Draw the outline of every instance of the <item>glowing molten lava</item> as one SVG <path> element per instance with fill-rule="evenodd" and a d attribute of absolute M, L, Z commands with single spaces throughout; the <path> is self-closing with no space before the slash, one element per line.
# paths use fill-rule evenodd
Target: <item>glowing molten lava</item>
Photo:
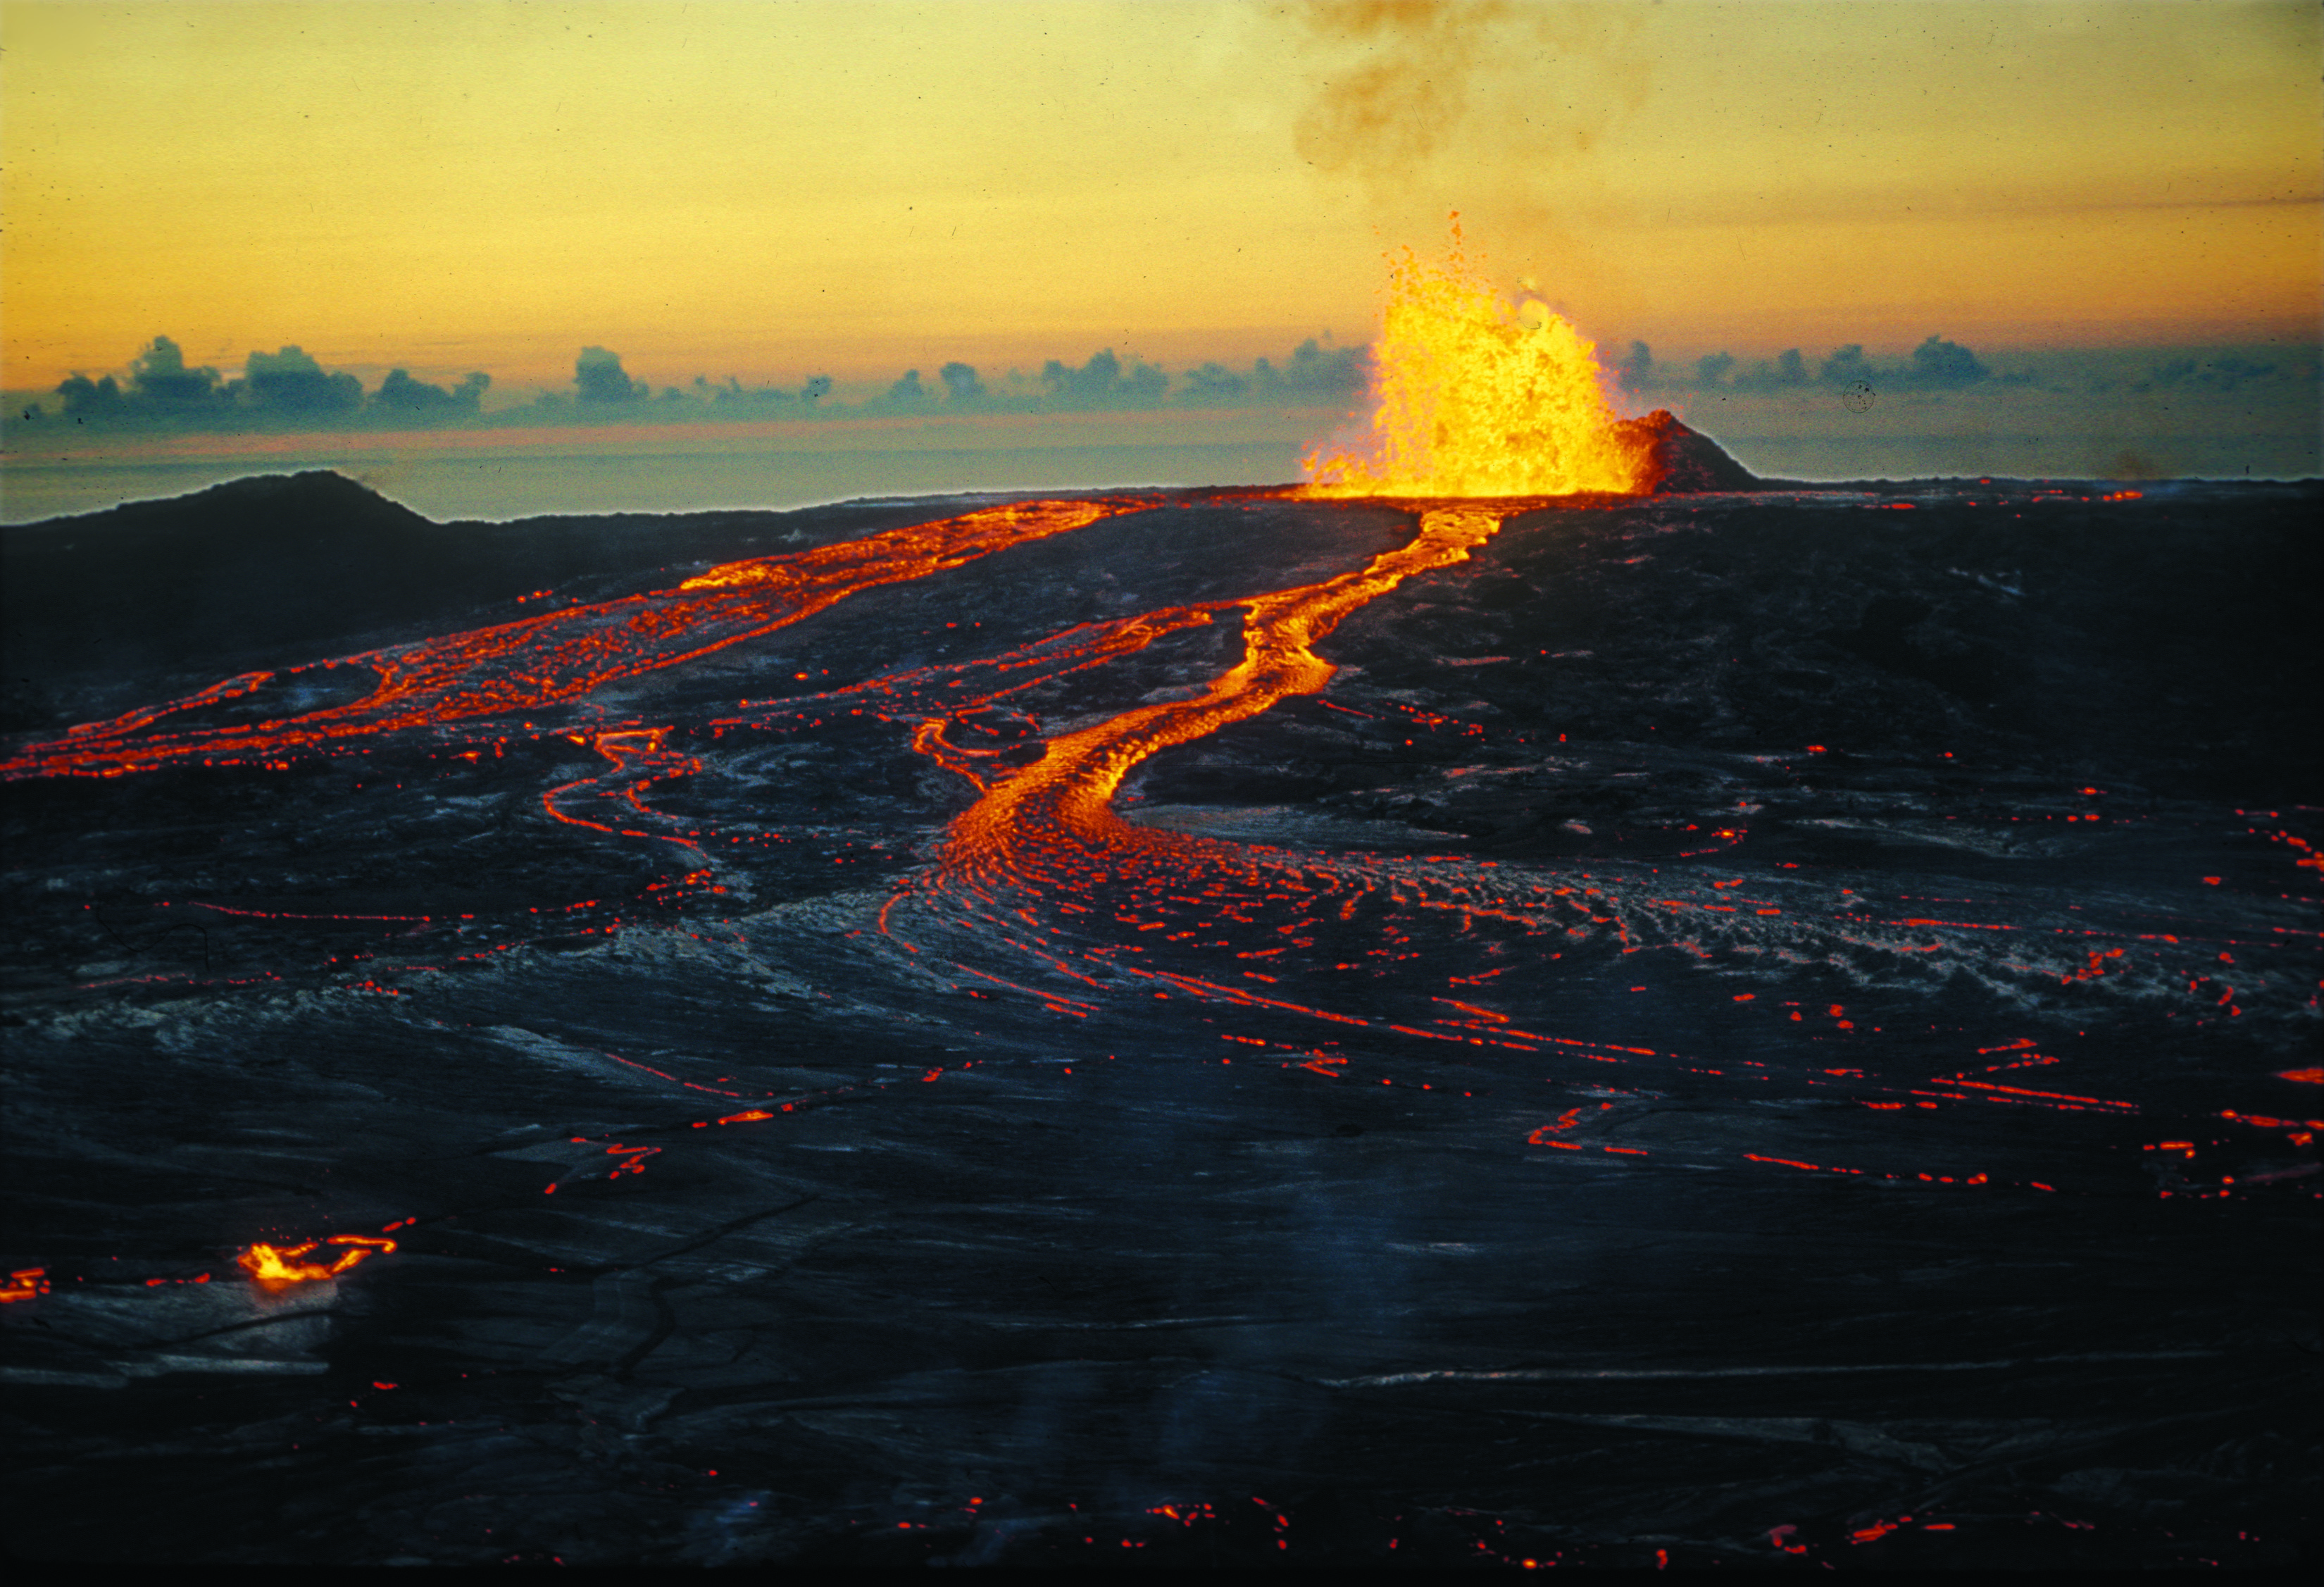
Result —
<path fill-rule="evenodd" d="M 1658 483 L 1649 438 L 1617 417 L 1607 397 L 1595 348 L 1570 322 L 1531 300 L 1514 309 L 1470 271 L 1460 252 L 1457 225 L 1452 251 L 1443 264 L 1424 263 L 1407 249 L 1392 273 L 1383 324 L 1373 351 L 1371 443 L 1367 454 L 1320 448 L 1302 458 L 1311 496 L 1482 496 L 1646 494 Z"/>
<path fill-rule="evenodd" d="M 398 1242 L 390 1239 L 353 1235 L 334 1235 L 326 1241 L 310 1241 L 287 1249 L 257 1242 L 235 1259 L 255 1281 L 264 1286 L 278 1287 L 336 1278 L 374 1254 L 395 1250 Z M 330 1261 L 300 1260 L 325 1243 L 347 1247 Z"/>
<path fill-rule="evenodd" d="M 1461 561 L 1500 528 L 1501 514 L 1471 508 L 1442 508 L 1425 513 L 1415 540 L 1372 560 L 1365 568 L 1322 582 L 1254 597 L 1245 602 L 1245 656 L 1195 698 L 1147 706 L 1049 741 L 1046 758 L 988 789 L 982 800 L 954 822 L 944 859 L 948 879 L 982 889 L 1003 878 L 1071 865 L 1088 853 L 1124 848 L 1184 851 L 1195 846 L 1183 837 L 1127 824 L 1111 809 L 1111 799 L 1130 770 L 1153 754 L 1265 712 L 1286 695 L 1320 693 L 1336 669 L 1309 649 L 1353 612 L 1414 576 Z"/>
<path fill-rule="evenodd" d="M 168 718 L 239 698 L 311 669 L 243 674 L 182 698 L 70 729 L 64 738 L 26 745 L 0 763 L 0 780 L 66 776 L 120 777 L 175 762 L 287 767 L 293 759 L 360 747 L 362 742 L 392 733 L 433 733 L 452 743 L 509 737 L 511 715 L 581 698 L 606 686 L 679 664 L 795 623 L 861 591 L 954 569 L 979 558 L 1150 505 L 1144 498 L 1013 502 L 802 552 L 724 564 L 669 589 L 587 604 L 345 659 L 377 672 L 377 687 L 354 702 L 254 724 L 174 727 Z"/>

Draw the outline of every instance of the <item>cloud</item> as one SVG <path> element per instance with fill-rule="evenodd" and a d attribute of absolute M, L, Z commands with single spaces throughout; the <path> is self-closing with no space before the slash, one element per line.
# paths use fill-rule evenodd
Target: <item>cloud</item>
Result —
<path fill-rule="evenodd" d="M 85 423 L 93 419 L 180 418 L 217 408 L 234 394 L 221 383 L 217 370 L 209 367 L 188 368 L 178 343 L 164 335 L 147 342 L 133 362 L 127 389 L 109 374 L 94 382 L 77 370 L 56 388 L 67 414 Z"/>
<path fill-rule="evenodd" d="M 1167 389 L 1167 375 L 1158 367 L 1139 359 L 1125 374 L 1120 360 L 1111 349 L 1101 349 L 1076 370 L 1053 358 L 1044 365 L 1041 379 L 1049 394 L 1046 406 L 1063 409 L 1091 408 L 1149 407 L 1159 405 Z"/>
<path fill-rule="evenodd" d="M 1868 355 L 1863 344 L 1846 344 L 1823 357 L 1812 374 L 1801 348 L 1784 348 L 1773 361 L 1759 360 L 1744 368 L 1725 350 L 1696 359 L 1692 380 L 1672 374 L 1669 365 L 1657 364 L 1647 343 L 1636 341 L 1615 373 L 1619 383 L 1631 392 L 1683 389 L 1772 393 L 1819 384 L 1831 388 L 1862 381 L 1882 389 L 1954 390 L 1997 380 L 2012 384 L 2023 377 L 1997 375 L 1967 346 L 1932 335 L 1901 364 L 1879 364 Z M 2244 373 L 2240 364 L 2226 380 Z"/>
<path fill-rule="evenodd" d="M 1821 383 L 1828 385 L 1844 385 L 1859 380 L 1871 381 L 1878 373 L 1867 359 L 1862 344 L 1849 344 L 1835 350 L 1821 362 L 1817 377 Z"/>
<path fill-rule="evenodd" d="M 418 418 L 462 416 L 477 412 L 483 392 L 492 384 L 489 374 L 474 371 L 452 390 L 414 380 L 405 368 L 392 369 L 370 401 L 371 409 L 387 415 Z"/>
<path fill-rule="evenodd" d="M 284 415 L 319 416 L 351 413 L 363 406 L 362 384 L 353 374 L 327 373 L 318 363 L 297 346 L 285 346 L 275 355 L 254 351 L 247 355 L 239 393 L 252 407 Z"/>
<path fill-rule="evenodd" d="M 85 422 L 90 419 L 104 419 L 118 415 L 124 407 L 124 396 L 115 378 L 109 374 L 94 382 L 77 371 L 56 388 L 56 393 L 62 398 L 64 414 Z"/>
<path fill-rule="evenodd" d="M 1268 404 L 1331 406 L 1347 403 L 1364 389 L 1367 378 L 1366 350 L 1362 346 L 1326 348 L 1314 337 L 1301 343 L 1283 364 L 1265 357 L 1257 358 L 1248 372 L 1239 372 L 1212 360 L 1183 373 L 1171 400 L 1179 406 L 1209 408 Z"/>
<path fill-rule="evenodd" d="M 1967 347 L 1932 335 L 1914 350 L 1908 374 L 1911 383 L 1932 389 L 1958 388 L 1976 383 L 1990 377 L 1990 372 Z"/>
<path fill-rule="evenodd" d="M 1310 338 L 1296 348 L 1289 363 L 1278 370 L 1262 357 L 1254 365 L 1254 386 L 1263 392 L 1297 399 L 1338 400 L 1361 390 L 1365 377 L 1362 346 L 1323 349 L 1317 339 Z"/>
<path fill-rule="evenodd" d="M 1239 401 L 1249 393 L 1250 380 L 1212 360 L 1185 373 L 1180 399 L 1193 405 L 1227 405 Z"/>
<path fill-rule="evenodd" d="M 217 397 L 220 376 L 214 368 L 189 369 L 185 364 L 180 347 L 171 338 L 161 335 L 148 344 L 133 364 L 134 395 L 149 402 L 173 407 L 191 407 L 208 404 Z"/>
<path fill-rule="evenodd" d="M 642 400 L 650 390 L 645 383 L 632 381 L 623 369 L 620 355 L 600 346 L 583 347 L 576 358 L 575 381 L 578 401 L 586 404 L 625 403 Z"/>
<path fill-rule="evenodd" d="M 1774 392 L 1805 386 L 1812 382 L 1800 348 L 1784 349 L 1772 364 L 1765 360 L 1757 361 L 1748 368 L 1739 370 L 1732 375 L 1732 389 L 1744 392 Z"/>
<path fill-rule="evenodd" d="M 938 373 L 950 400 L 956 402 L 981 399 L 986 396 L 987 392 L 975 368 L 963 362 L 955 361 L 945 364 Z"/>

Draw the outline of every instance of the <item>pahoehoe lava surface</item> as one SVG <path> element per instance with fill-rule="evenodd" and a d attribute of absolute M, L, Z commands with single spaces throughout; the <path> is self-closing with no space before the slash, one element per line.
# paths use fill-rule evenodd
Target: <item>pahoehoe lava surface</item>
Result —
<path fill-rule="evenodd" d="M 1932 483 L 1526 503 L 1314 502 L 1259 491 L 878 502 L 798 512 L 435 526 L 337 477 L 309 475 L 8 531 L 5 1335 L 10 1547 L 33 1560 L 320 1564 L 1573 1564 L 1987 1567 L 2293 1564 L 2315 1552 L 2319 823 L 2316 485 Z M 237 1254 L 338 1239 L 336 1278 L 260 1285 Z"/>

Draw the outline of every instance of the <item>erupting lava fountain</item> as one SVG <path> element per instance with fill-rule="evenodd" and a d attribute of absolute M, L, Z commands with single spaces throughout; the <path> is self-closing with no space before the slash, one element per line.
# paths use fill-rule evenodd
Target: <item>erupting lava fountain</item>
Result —
<path fill-rule="evenodd" d="M 1452 249 L 1441 265 L 1421 262 L 1408 247 L 1391 267 L 1388 296 L 1374 354 L 1370 447 L 1358 450 L 1320 447 L 1302 458 L 1309 495 L 1323 497 L 1536 497 L 1751 488 L 1759 482 L 1707 439 L 1660 409 L 1643 419 L 1618 419 L 1608 397 L 1596 348 L 1571 322 L 1534 300 L 1513 308 L 1472 272 L 1462 253 L 1456 216 Z"/>

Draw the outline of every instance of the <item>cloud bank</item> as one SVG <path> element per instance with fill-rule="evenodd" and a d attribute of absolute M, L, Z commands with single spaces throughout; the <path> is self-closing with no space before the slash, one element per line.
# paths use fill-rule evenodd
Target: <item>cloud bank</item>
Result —
<path fill-rule="evenodd" d="M 597 345 L 579 349 L 569 385 L 485 411 L 492 376 L 479 370 L 451 384 L 429 383 L 396 366 L 370 392 L 350 373 L 330 370 L 296 345 L 248 355 L 238 378 L 187 364 L 180 345 L 165 335 L 146 342 L 122 373 L 71 375 L 39 403 L 6 415 L 9 434 L 25 438 L 35 427 L 157 431 L 263 432 L 361 429 L 790 419 L 846 419 L 1168 411 L 1353 409 L 1361 404 L 1369 374 L 1366 347 L 1304 341 L 1286 356 L 1232 365 L 1213 359 L 1176 370 L 1103 347 L 1074 363 L 1052 357 L 1034 370 L 986 371 L 960 359 L 942 364 L 931 380 L 920 367 L 843 397 L 832 374 L 816 373 L 788 386 L 699 374 L 661 387 L 630 373 L 620 352 Z M 1642 408 L 1677 394 L 1761 395 L 1840 393 L 1858 383 L 1887 394 L 1965 392 L 2034 385 L 2050 392 L 2226 394 L 2314 384 L 2314 359 L 2293 348 L 2279 358 L 2224 352 L 2205 357 L 2158 355 L 2142 366 L 2121 356 L 2052 359 L 2044 374 L 1997 366 L 1963 344 L 1932 333 L 1900 356 L 1876 356 L 1861 343 L 1847 343 L 1813 355 L 1795 346 L 1766 357 L 1739 357 L 1727 349 L 1673 363 L 1639 340 L 1607 363 L 1611 382 Z"/>

